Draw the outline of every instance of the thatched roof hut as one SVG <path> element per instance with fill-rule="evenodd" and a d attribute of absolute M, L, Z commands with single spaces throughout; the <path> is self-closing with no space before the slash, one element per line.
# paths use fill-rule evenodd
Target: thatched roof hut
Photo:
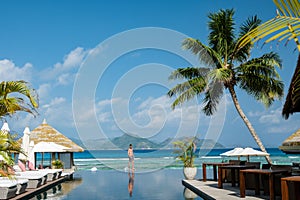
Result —
<path fill-rule="evenodd" d="M 51 126 L 47 124 L 46 120 L 44 120 L 42 124 L 37 127 L 33 130 L 31 132 L 30 137 L 30 141 L 34 141 L 34 144 L 38 144 L 40 142 L 53 142 L 60 145 L 64 146 L 68 148 L 67 152 L 82 152 L 85 150 L 84 149 L 76 144 L 71 140 L 65 136 L 57 130 Z"/>
<path fill-rule="evenodd" d="M 300 129 L 298 129 L 298 130 L 286 139 L 279 148 L 280 149 L 284 152 L 287 153 L 295 153 L 299 154 L 300 152 Z"/>

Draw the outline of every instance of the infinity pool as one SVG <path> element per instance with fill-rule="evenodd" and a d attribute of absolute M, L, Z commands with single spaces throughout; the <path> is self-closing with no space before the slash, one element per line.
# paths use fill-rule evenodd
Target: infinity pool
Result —
<path fill-rule="evenodd" d="M 93 200 L 97 199 L 114 200 L 130 199 L 157 200 L 174 200 L 193 199 L 198 200 L 202 199 L 189 191 L 185 191 L 185 189 L 181 182 L 183 178 L 182 169 L 165 169 L 146 173 L 135 173 L 134 176 L 125 172 L 121 172 L 113 170 L 99 170 L 94 172 L 90 171 L 77 171 L 74 175 L 74 180 L 65 182 L 58 186 L 32 199 L 65 199 L 76 200 L 89 199 Z"/>

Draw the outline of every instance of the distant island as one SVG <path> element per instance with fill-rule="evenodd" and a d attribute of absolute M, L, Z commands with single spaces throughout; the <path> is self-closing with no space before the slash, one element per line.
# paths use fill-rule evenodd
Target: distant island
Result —
<path fill-rule="evenodd" d="M 169 138 L 164 141 L 160 143 L 155 142 L 150 140 L 146 138 L 142 138 L 137 136 L 133 136 L 128 134 L 123 134 L 122 136 L 118 137 L 116 137 L 110 140 L 108 139 L 103 139 L 87 140 L 83 142 L 81 140 L 72 138 L 73 141 L 77 144 L 85 149 L 87 149 L 85 145 L 86 144 L 89 150 L 104 150 L 123 149 L 127 149 L 129 144 L 133 144 L 135 150 L 136 149 L 172 149 L 173 147 L 173 141 L 180 140 L 184 139 L 185 137 L 178 138 L 174 139 L 173 138 Z M 196 143 L 198 148 L 201 147 L 201 149 L 221 149 L 225 148 L 223 145 L 210 139 L 202 139 L 196 138 Z"/>

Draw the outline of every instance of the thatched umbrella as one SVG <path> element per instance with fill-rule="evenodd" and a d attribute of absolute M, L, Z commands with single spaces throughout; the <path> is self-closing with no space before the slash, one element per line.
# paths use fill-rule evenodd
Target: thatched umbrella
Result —
<path fill-rule="evenodd" d="M 40 142 L 53 142 L 57 144 L 61 145 L 68 148 L 68 152 L 83 152 L 84 150 L 83 148 L 76 144 L 71 140 L 65 136 L 57 130 L 51 126 L 47 124 L 46 120 L 44 119 L 43 123 L 31 131 L 30 140 L 35 142 L 34 143 L 34 144 L 38 144 Z"/>
<path fill-rule="evenodd" d="M 286 139 L 279 148 L 280 149 L 286 153 L 295 153 L 299 154 L 300 152 L 300 129 L 298 129 L 298 130 Z"/>

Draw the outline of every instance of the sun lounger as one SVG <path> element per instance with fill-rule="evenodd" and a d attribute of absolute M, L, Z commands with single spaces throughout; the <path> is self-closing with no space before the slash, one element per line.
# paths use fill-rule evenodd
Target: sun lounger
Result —
<path fill-rule="evenodd" d="M 41 170 L 37 170 L 45 173 L 47 173 L 47 181 L 52 181 L 61 177 L 62 171 L 62 169 L 39 169 Z"/>
<path fill-rule="evenodd" d="M 16 194 L 23 194 L 21 193 L 25 192 L 26 189 L 28 184 L 28 179 L 16 178 L 8 179 L 10 178 L 4 177 L 0 177 L 0 182 L 6 182 L 4 181 L 14 183 L 18 184 L 17 185 L 17 189 Z"/>
<path fill-rule="evenodd" d="M 24 172 L 20 172 L 16 173 L 16 178 L 19 178 L 28 179 L 28 184 L 27 188 L 37 188 L 43 185 L 47 182 L 47 174 L 49 174 L 45 172 L 33 171 L 26 171 Z"/>
<path fill-rule="evenodd" d="M 12 182 L 4 180 L 0 181 L 0 199 L 8 199 L 13 197 L 16 196 L 17 187 L 17 183 Z"/>

